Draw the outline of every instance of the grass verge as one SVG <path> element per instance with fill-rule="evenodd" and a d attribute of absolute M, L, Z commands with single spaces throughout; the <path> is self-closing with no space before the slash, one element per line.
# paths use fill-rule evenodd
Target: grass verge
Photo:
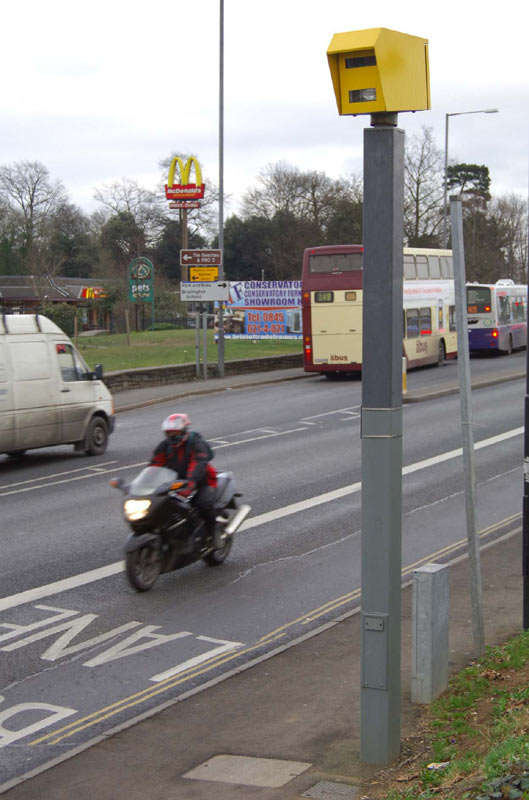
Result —
<path fill-rule="evenodd" d="M 529 800 L 529 632 L 524 632 L 500 647 L 489 648 L 484 657 L 453 677 L 446 692 L 422 714 L 418 735 L 403 741 L 403 761 L 376 774 L 364 797 L 391 800 L 426 800 L 433 797 L 448 800 L 514 800 L 518 798 Z"/>
<path fill-rule="evenodd" d="M 79 337 L 76 345 L 91 369 L 97 363 L 102 363 L 106 372 L 144 367 L 164 366 L 169 364 L 196 363 L 195 331 L 190 329 L 175 330 L 131 332 L 128 346 L 126 334 L 102 334 L 92 337 Z M 301 353 L 302 340 L 236 340 L 226 339 L 224 349 L 224 361 L 245 359 L 294 353 Z M 214 334 L 212 330 L 207 330 L 207 354 L 208 362 L 217 362 L 217 346 L 214 341 Z M 203 359 L 203 340 L 201 331 L 200 340 L 201 362 Z"/>

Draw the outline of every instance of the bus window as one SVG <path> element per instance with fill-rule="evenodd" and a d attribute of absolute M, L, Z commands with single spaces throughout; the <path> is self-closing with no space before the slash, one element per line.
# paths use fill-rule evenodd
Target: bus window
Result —
<path fill-rule="evenodd" d="M 418 309 L 408 309 L 406 312 L 406 334 L 407 338 L 415 338 L 419 336 L 419 313 Z"/>
<path fill-rule="evenodd" d="M 428 269 L 428 264 L 427 257 L 423 255 L 417 255 L 416 258 L 417 275 L 418 279 L 422 280 L 426 280 L 429 278 Z"/>
<path fill-rule="evenodd" d="M 487 287 L 477 287 L 467 286 L 467 313 L 470 314 L 489 313 L 491 310 L 491 290 Z"/>
<path fill-rule="evenodd" d="M 455 306 L 450 304 L 449 309 L 449 331 L 452 332 L 456 331 L 455 312 Z"/>
<path fill-rule="evenodd" d="M 453 278 L 453 264 L 452 257 L 446 256 L 441 256 L 441 275 L 443 279 L 448 279 Z"/>
<path fill-rule="evenodd" d="M 356 291 L 346 291 L 345 294 L 345 301 L 356 301 L 357 297 L 357 295 Z"/>
<path fill-rule="evenodd" d="M 431 308 L 422 308 L 419 310 L 420 324 L 420 331 L 421 335 L 431 335 L 432 331 Z"/>
<path fill-rule="evenodd" d="M 417 274 L 415 264 L 415 257 L 412 255 L 404 255 L 404 262 L 403 267 L 405 280 L 413 280 L 417 278 Z"/>
<path fill-rule="evenodd" d="M 325 254 L 311 253 L 309 256 L 309 273 L 338 273 L 346 271 L 362 270 L 363 255 L 360 251 L 359 253 L 339 253 Z"/>
<path fill-rule="evenodd" d="M 430 278 L 439 279 L 441 276 L 439 257 L 440 256 L 436 256 L 428 255 L 429 275 Z"/>
<path fill-rule="evenodd" d="M 332 303 L 334 299 L 334 292 L 330 291 L 316 291 L 314 294 L 314 299 L 315 303 Z"/>
<path fill-rule="evenodd" d="M 508 324 L 511 320 L 510 298 L 505 295 L 498 295 L 498 316 L 500 324 Z"/>
<path fill-rule="evenodd" d="M 518 322 L 525 321 L 525 312 L 523 300 L 522 296 L 517 296 L 513 298 L 512 308 L 513 314 L 513 320 Z"/>

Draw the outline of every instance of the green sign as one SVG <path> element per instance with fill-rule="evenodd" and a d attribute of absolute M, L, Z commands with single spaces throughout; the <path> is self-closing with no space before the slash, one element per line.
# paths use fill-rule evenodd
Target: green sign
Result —
<path fill-rule="evenodd" d="M 129 280 L 129 298 L 131 302 L 152 302 L 154 298 L 152 282 L 146 281 L 147 282 L 141 281 Z"/>
<path fill-rule="evenodd" d="M 144 257 L 137 257 L 129 265 L 129 300 L 132 302 L 154 302 L 153 280 L 154 274 L 154 268 L 152 262 L 148 259 Z"/>

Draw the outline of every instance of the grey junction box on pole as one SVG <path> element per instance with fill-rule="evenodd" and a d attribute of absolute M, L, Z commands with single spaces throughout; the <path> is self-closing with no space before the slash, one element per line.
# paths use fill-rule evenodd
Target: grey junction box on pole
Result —
<path fill-rule="evenodd" d="M 449 596 L 448 565 L 429 563 L 415 570 L 413 574 L 412 595 L 412 659 L 411 700 L 415 703 L 430 704 L 441 694 L 448 685 L 448 644 Z"/>

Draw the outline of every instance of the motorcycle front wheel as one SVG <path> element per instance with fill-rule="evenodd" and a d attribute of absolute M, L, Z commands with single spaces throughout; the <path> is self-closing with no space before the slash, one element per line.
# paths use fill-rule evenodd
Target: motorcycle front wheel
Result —
<path fill-rule="evenodd" d="M 139 592 L 147 591 L 152 588 L 160 573 L 161 569 L 160 553 L 158 549 L 149 544 L 147 544 L 137 550 L 127 553 L 125 557 L 125 568 L 127 577 L 131 585 Z"/>

